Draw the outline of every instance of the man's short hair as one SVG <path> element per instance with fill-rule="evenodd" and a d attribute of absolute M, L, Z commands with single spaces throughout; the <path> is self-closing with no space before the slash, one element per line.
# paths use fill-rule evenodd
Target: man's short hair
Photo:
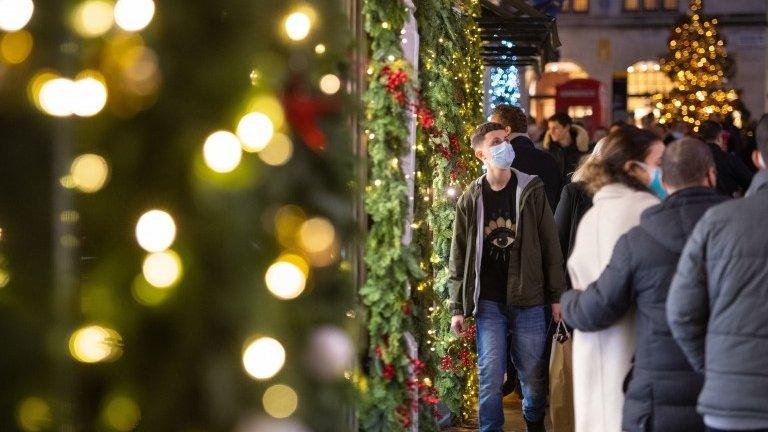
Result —
<path fill-rule="evenodd" d="M 559 112 L 549 117 L 548 122 L 557 122 L 561 125 L 564 126 L 569 126 L 573 124 L 573 120 L 568 114 L 561 112 Z"/>
<path fill-rule="evenodd" d="M 510 127 L 512 133 L 526 133 L 527 131 L 528 121 L 527 116 L 522 109 L 516 106 L 505 104 L 500 104 L 493 108 L 491 112 L 491 116 L 497 116 L 500 121 L 498 122 L 506 127 Z"/>
<path fill-rule="evenodd" d="M 472 136 L 471 140 L 471 144 L 473 148 L 477 148 L 484 140 L 487 133 L 495 131 L 500 130 L 505 130 L 505 128 L 502 124 L 493 122 L 487 122 L 478 126 Z"/>
<path fill-rule="evenodd" d="M 755 134 L 757 148 L 762 156 L 764 161 L 768 164 L 768 114 L 764 114 L 759 121 L 756 127 Z"/>
<path fill-rule="evenodd" d="M 715 121 L 707 120 L 702 122 L 699 128 L 698 134 L 701 140 L 707 143 L 711 143 L 716 141 L 718 137 L 722 134 L 723 128 L 721 124 Z"/>
<path fill-rule="evenodd" d="M 671 143 L 666 149 L 663 155 L 662 160 L 663 180 L 669 185 L 675 188 L 681 188 L 694 186 L 700 184 L 708 175 L 709 171 L 714 165 L 714 161 L 712 153 L 708 146 L 698 139 L 689 137 L 686 137 Z"/>

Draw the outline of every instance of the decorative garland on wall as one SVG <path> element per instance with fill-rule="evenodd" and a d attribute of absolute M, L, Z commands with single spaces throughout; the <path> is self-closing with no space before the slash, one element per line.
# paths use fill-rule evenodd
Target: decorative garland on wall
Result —
<path fill-rule="evenodd" d="M 435 406 L 438 400 L 424 361 L 408 356 L 405 337 L 414 328 L 413 311 L 409 288 L 411 281 L 423 279 L 425 275 L 412 248 L 402 244 L 404 221 L 408 205 L 407 180 L 398 160 L 408 151 L 408 116 L 417 113 L 421 125 L 432 122 L 422 107 L 410 65 L 404 60 L 401 45 L 401 31 L 409 13 L 401 3 L 387 0 L 365 0 L 364 5 L 365 27 L 371 42 L 371 62 L 368 70 L 369 86 L 364 96 L 366 134 L 368 139 L 369 179 L 366 189 L 365 207 L 372 223 L 369 229 L 365 253 L 367 280 L 360 292 L 361 300 L 367 311 L 369 345 L 367 377 L 360 377 L 361 401 L 359 415 L 362 430 L 395 432 L 410 427 L 420 419 L 420 430 L 435 430 Z M 413 418 L 414 413 L 420 413 L 418 420 Z"/>
<path fill-rule="evenodd" d="M 481 39 L 476 20 L 480 13 L 479 0 L 421 0 L 417 9 L 421 43 L 423 96 L 434 115 L 434 126 L 423 133 L 418 147 L 419 163 L 429 168 L 417 173 L 417 184 L 425 205 L 417 206 L 416 222 L 426 218 L 426 226 L 419 225 L 419 231 L 427 256 L 430 277 L 419 286 L 418 292 L 427 291 L 432 293 L 433 304 L 428 308 L 429 328 L 427 342 L 436 378 L 435 382 L 440 398 L 457 418 L 465 420 L 475 413 L 477 396 L 477 382 L 474 325 L 466 337 L 457 339 L 450 331 L 451 314 L 447 307 L 449 297 L 448 284 L 448 265 L 456 200 L 463 190 L 480 172 L 480 166 L 473 154 L 469 142 L 475 126 L 482 122 L 483 110 L 483 66 L 481 58 Z"/>

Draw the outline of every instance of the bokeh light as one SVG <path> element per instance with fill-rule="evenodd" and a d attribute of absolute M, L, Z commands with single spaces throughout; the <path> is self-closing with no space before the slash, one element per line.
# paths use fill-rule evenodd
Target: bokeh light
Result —
<path fill-rule="evenodd" d="M 312 27 L 312 19 L 304 10 L 294 12 L 287 16 L 284 22 L 284 28 L 288 37 L 292 40 L 297 41 L 301 41 L 307 37 Z"/>
<path fill-rule="evenodd" d="M 315 50 L 316 54 L 320 55 L 325 53 L 326 51 L 326 46 L 323 44 L 319 44 L 315 46 Z"/>
<path fill-rule="evenodd" d="M 0 30 L 11 32 L 17 31 L 25 27 L 33 15 L 34 9 L 34 3 L 30 0 L 0 0 Z"/>
<path fill-rule="evenodd" d="M 105 0 L 86 0 L 77 5 L 72 14 L 71 19 L 71 24 L 74 30 L 82 37 L 96 37 L 101 36 L 108 32 L 114 25 L 114 6 L 112 2 Z"/>
<path fill-rule="evenodd" d="M 258 112 L 251 112 L 242 117 L 237 126 L 237 135 L 242 142 L 243 149 L 249 152 L 257 152 L 263 150 L 274 136 L 274 127 L 270 118 L 265 114 Z"/>
<path fill-rule="evenodd" d="M 255 97 L 249 102 L 247 112 L 259 112 L 264 114 L 271 120 L 274 130 L 279 130 L 285 125 L 285 116 L 282 104 L 280 100 L 271 94 L 263 94 Z"/>
<path fill-rule="evenodd" d="M 96 115 L 106 106 L 108 94 L 104 78 L 98 71 L 87 70 L 80 73 L 75 80 L 73 90 L 76 96 L 71 102 L 72 106 L 71 110 L 75 114 L 82 117 L 88 117 Z"/>
<path fill-rule="evenodd" d="M 259 158 L 265 163 L 272 166 L 280 166 L 285 164 L 289 161 L 293 154 L 293 144 L 289 137 L 281 133 L 276 133 L 266 147 L 258 153 Z"/>
<path fill-rule="evenodd" d="M 20 64 L 28 58 L 33 48 L 33 38 L 31 34 L 24 30 L 14 32 L 12 33 L 6 33 L 0 41 L 0 55 L 5 62 L 12 65 Z"/>
<path fill-rule="evenodd" d="M 43 111 L 40 99 L 40 96 L 42 88 L 46 83 L 54 79 L 59 78 L 57 74 L 50 70 L 41 70 L 34 74 L 30 80 L 27 89 L 27 93 L 30 100 L 39 110 Z"/>
<path fill-rule="evenodd" d="M 307 351 L 305 360 L 310 370 L 319 378 L 330 381 L 337 379 L 343 376 L 345 372 L 351 369 L 354 363 L 355 351 L 355 346 L 348 334 L 342 329 L 336 326 L 330 325 L 326 325 L 313 330 L 310 339 L 309 347 Z"/>
<path fill-rule="evenodd" d="M 320 79 L 319 86 L 322 92 L 328 95 L 332 95 L 337 93 L 341 87 L 341 82 L 339 78 L 335 75 L 331 74 L 327 74 Z"/>
<path fill-rule="evenodd" d="M 131 287 L 131 293 L 135 301 L 140 304 L 147 307 L 156 307 L 161 305 L 171 298 L 175 291 L 173 288 L 158 288 L 153 286 L 144 278 L 143 274 L 140 274 L 135 277 Z"/>
<path fill-rule="evenodd" d="M 101 156 L 94 154 L 83 154 L 74 159 L 70 168 L 70 174 L 73 186 L 83 193 L 94 193 L 102 189 L 109 179 L 109 166 L 106 160 Z"/>
<path fill-rule="evenodd" d="M 304 212 L 300 207 L 293 205 L 287 205 L 278 209 L 275 214 L 274 221 L 277 238 L 280 244 L 287 248 L 293 248 L 297 246 L 298 237 L 300 228 L 306 220 L 306 216 Z"/>
<path fill-rule="evenodd" d="M 304 260 L 300 257 L 295 255 L 283 255 L 273 264 L 268 269 L 265 275 L 265 281 L 268 289 L 272 294 L 281 299 L 288 300 L 296 298 L 304 291 L 306 284 L 308 266 Z"/>
<path fill-rule="evenodd" d="M 143 29 L 152 21 L 155 11 L 155 5 L 153 0 L 118 0 L 114 8 L 114 19 L 118 26 L 127 31 L 138 31 Z"/>
<path fill-rule="evenodd" d="M 63 117 L 69 116 L 73 114 L 73 110 L 72 101 L 76 98 L 74 81 L 64 78 L 58 77 L 45 82 L 40 89 L 39 96 L 40 105 L 44 112 L 52 116 Z"/>
<path fill-rule="evenodd" d="M 298 395 L 292 388 L 286 385 L 278 384 L 270 387 L 266 390 L 263 396 L 262 401 L 265 412 L 272 417 L 280 419 L 289 417 L 295 412 L 298 406 Z"/>
<path fill-rule="evenodd" d="M 331 248 L 335 240 L 335 230 L 332 224 L 326 218 L 313 218 L 303 223 L 299 231 L 299 236 L 301 247 L 308 252 L 313 253 L 324 252 Z"/>
<path fill-rule="evenodd" d="M 168 250 L 161 252 L 150 253 L 145 259 L 142 266 L 143 275 L 150 284 L 158 288 L 167 288 L 176 284 L 180 279 L 182 272 L 182 267 L 181 260 L 177 253 L 172 250 Z"/>
<path fill-rule="evenodd" d="M 138 242 L 141 247 L 148 252 L 162 252 L 169 248 L 174 242 L 176 235 L 176 226 L 174 220 L 170 214 L 161 210 L 152 210 L 143 214 L 139 219 L 136 225 L 135 234 Z"/>
<path fill-rule="evenodd" d="M 94 363 L 113 360 L 119 357 L 122 353 L 122 337 L 115 331 L 108 328 L 96 325 L 91 325 L 76 330 L 71 336 L 69 340 L 69 349 L 72 356 L 77 360 L 84 363 Z"/>
<path fill-rule="evenodd" d="M 267 337 L 262 337 L 246 343 L 242 356 L 242 361 L 244 368 L 249 375 L 256 379 L 263 380 L 271 378 L 281 370 L 285 362 L 286 354 L 284 348 L 277 340 Z"/>
<path fill-rule="evenodd" d="M 214 171 L 220 173 L 227 173 L 233 171 L 240 163 L 242 156 L 241 142 L 236 135 L 226 131 L 216 131 L 207 138 L 203 148 L 203 152 L 206 165 Z"/>
<path fill-rule="evenodd" d="M 19 404 L 17 412 L 17 421 L 20 428 L 26 432 L 39 432 L 49 430 L 53 423 L 53 417 L 51 407 L 44 399 L 37 397 L 27 397 Z"/>
<path fill-rule="evenodd" d="M 139 422 L 141 417 L 141 412 L 139 407 L 133 399 L 127 396 L 116 394 L 109 397 L 104 404 L 101 416 L 104 423 L 111 428 L 117 431 L 123 432 L 127 432 L 135 429 Z"/>

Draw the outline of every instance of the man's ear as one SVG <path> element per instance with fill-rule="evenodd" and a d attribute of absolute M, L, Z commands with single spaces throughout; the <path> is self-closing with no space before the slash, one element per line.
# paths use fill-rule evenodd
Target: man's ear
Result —
<path fill-rule="evenodd" d="M 511 135 L 512 131 L 512 130 L 511 126 L 506 126 L 505 128 L 505 132 L 506 136 L 507 136 Z"/>
<path fill-rule="evenodd" d="M 708 178 L 711 186 L 709 187 L 713 188 L 717 188 L 717 172 L 715 167 L 713 165 L 708 171 Z"/>
<path fill-rule="evenodd" d="M 483 154 L 481 149 L 482 148 L 478 147 L 474 149 L 474 153 L 476 157 L 480 160 L 484 162 Z"/>
<path fill-rule="evenodd" d="M 765 163 L 759 150 L 754 150 L 753 152 L 752 159 L 754 164 L 760 169 L 766 169 Z"/>

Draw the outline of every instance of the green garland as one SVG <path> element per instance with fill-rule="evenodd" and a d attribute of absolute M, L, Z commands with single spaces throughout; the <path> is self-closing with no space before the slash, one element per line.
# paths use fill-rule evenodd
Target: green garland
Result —
<path fill-rule="evenodd" d="M 407 11 L 400 3 L 387 0 L 365 0 L 363 8 L 365 26 L 371 45 L 371 63 L 369 69 L 369 86 L 364 96 L 368 150 L 369 181 L 366 190 L 365 206 L 372 223 L 368 233 L 365 255 L 367 279 L 360 291 L 361 300 L 367 311 L 369 345 L 367 378 L 361 378 L 362 397 L 359 412 L 362 431 L 399 431 L 412 424 L 411 412 L 414 401 L 410 400 L 410 369 L 415 362 L 407 356 L 404 334 L 412 329 L 408 285 L 412 279 L 424 277 L 417 261 L 410 249 L 402 244 L 408 196 L 405 174 L 399 165 L 399 158 L 408 152 L 408 109 L 405 102 L 416 98 L 409 68 L 403 58 L 400 35 L 407 18 Z"/>
<path fill-rule="evenodd" d="M 430 309 L 431 335 L 431 362 L 436 372 L 436 386 L 440 397 L 454 415 L 465 420 L 473 414 L 476 404 L 476 357 L 473 337 L 459 339 L 450 333 L 450 312 L 447 307 L 448 297 L 448 266 L 456 197 L 479 173 L 479 165 L 468 144 L 474 127 L 482 121 L 483 99 L 483 67 L 480 55 L 481 42 L 476 19 L 479 15 L 479 2 L 475 0 L 423 0 L 418 3 L 417 16 L 421 40 L 421 56 L 423 60 L 423 95 L 428 105 L 435 114 L 435 129 L 443 133 L 424 135 L 419 146 L 421 158 L 429 168 L 417 176 L 417 183 L 424 196 L 431 196 L 431 206 L 421 208 L 420 217 L 426 216 L 427 224 L 425 228 L 431 235 L 431 252 L 429 256 L 433 276 L 430 282 L 438 303 Z M 458 68 L 461 72 L 457 76 L 450 72 Z"/>

